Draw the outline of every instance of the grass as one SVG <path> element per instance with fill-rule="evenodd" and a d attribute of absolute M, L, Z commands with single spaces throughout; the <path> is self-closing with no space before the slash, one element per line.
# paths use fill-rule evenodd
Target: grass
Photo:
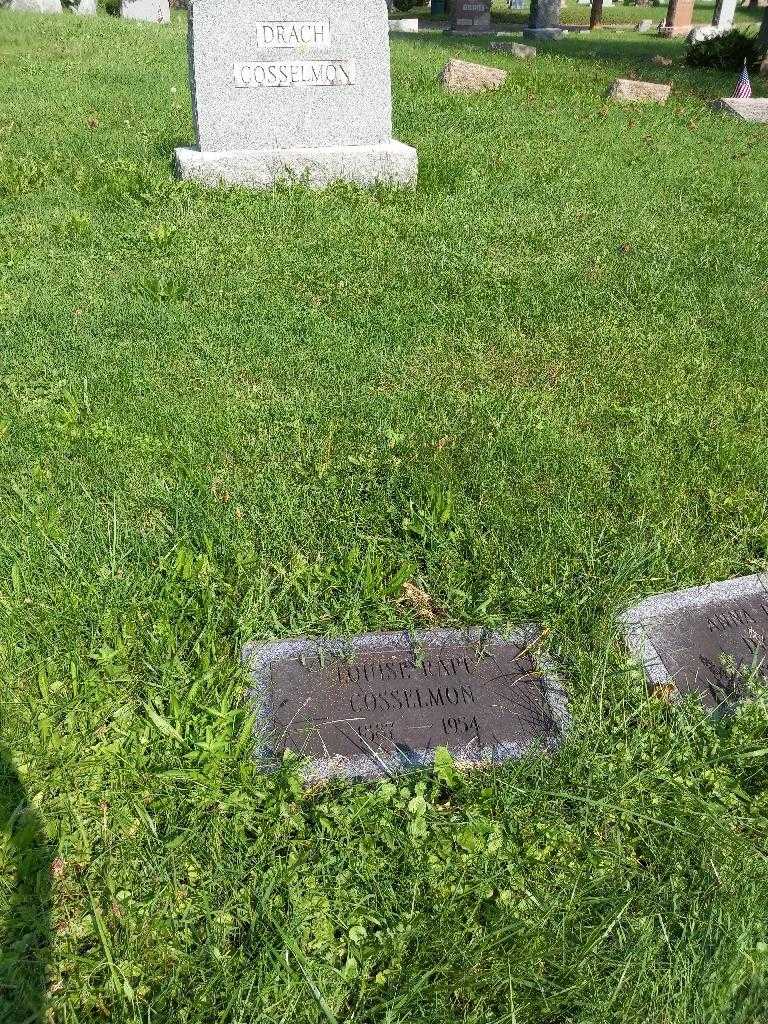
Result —
<path fill-rule="evenodd" d="M 668 6 L 663 3 L 641 7 L 633 3 L 616 2 L 613 6 L 603 8 L 602 21 L 603 25 L 636 25 L 641 19 L 650 19 L 657 23 L 665 20 Z M 505 0 L 494 0 L 493 9 L 494 24 L 503 28 L 505 24 L 524 26 L 528 19 L 529 7 L 527 3 L 522 11 L 510 10 Z M 589 26 L 590 6 L 578 5 L 575 0 L 566 0 L 562 16 L 563 24 Z M 747 8 L 737 6 L 734 22 L 738 28 L 759 27 L 764 11 L 759 8 Z M 697 0 L 694 12 L 694 24 L 711 24 L 715 5 L 714 0 Z M 422 19 L 431 17 L 429 4 L 423 4 L 404 12 L 393 11 L 391 17 L 396 18 L 418 17 Z M 434 21 L 444 22 L 447 17 L 435 15 Z"/>
<path fill-rule="evenodd" d="M 465 1022 L 469 1024 L 760 1024 L 768 1019 L 767 702 L 759 699 L 722 724 L 651 698 L 620 648 L 613 616 L 629 602 L 654 592 L 755 571 L 768 565 L 765 227 L 768 128 L 713 115 L 706 101 L 731 91 L 734 76 L 650 65 L 653 53 L 681 54 L 680 42 L 611 33 L 545 45 L 534 63 L 485 52 L 485 44 L 421 38 L 393 42 L 396 134 L 421 153 L 418 190 L 209 191 L 173 182 L 170 153 L 192 139 L 182 19 L 168 29 L 109 20 L 0 15 L 0 359 L 3 484 L 0 494 L 0 742 L 0 1022 L 39 1022 Z M 413 775 L 394 784 L 301 792 L 292 766 L 268 779 L 253 768 L 239 647 L 250 639 L 418 626 L 390 586 L 402 569 L 458 623 L 544 622 L 568 680 L 575 726 L 563 751 L 457 780 Z M 510 71 L 500 93 L 461 99 L 441 94 L 435 78 L 449 52 L 481 59 Z M 614 108 L 602 99 L 613 77 L 633 73 L 675 83 L 667 107 Z"/>

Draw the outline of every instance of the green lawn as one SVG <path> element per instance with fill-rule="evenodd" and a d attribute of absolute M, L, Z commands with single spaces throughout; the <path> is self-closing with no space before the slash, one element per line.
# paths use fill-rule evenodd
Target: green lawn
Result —
<path fill-rule="evenodd" d="M 0 352 L 2 456 L 0 602 L 0 1023 L 40 1022 L 465 1024 L 761 1024 L 768 1019 L 768 700 L 758 700 L 721 725 L 651 697 L 622 652 L 613 621 L 618 609 L 653 592 L 755 571 L 768 565 L 768 286 L 766 280 L 768 128 L 711 114 L 706 101 L 732 91 L 734 76 L 651 66 L 654 53 L 682 54 L 680 42 L 616 33 L 562 40 L 526 63 L 438 36 L 393 42 L 396 136 L 420 149 L 421 175 L 417 191 L 209 191 L 173 182 L 170 153 L 192 137 L 182 17 L 169 30 L 110 19 L 43 18 L 0 13 Z M 573 731 L 561 752 L 448 782 L 428 776 L 302 793 L 293 766 L 270 778 L 255 770 L 239 649 L 250 639 L 418 626 L 393 583 L 401 571 L 431 594 L 449 624 L 543 622 L 572 694 Z M 441 94 L 436 77 L 448 54 L 484 59 L 511 72 L 502 92 L 467 99 Z M 675 83 L 667 107 L 614 108 L 602 99 L 613 77 L 632 73 Z"/>
<path fill-rule="evenodd" d="M 658 23 L 666 19 L 667 5 L 663 3 L 638 8 L 634 2 L 626 3 L 617 1 L 612 7 L 604 6 L 602 21 L 608 25 L 635 25 L 642 19 L 651 19 Z M 528 18 L 529 2 L 525 0 L 524 11 L 510 11 L 506 0 L 494 0 L 493 17 L 496 25 L 503 28 L 505 23 L 524 25 Z M 591 7 L 577 4 L 576 0 L 566 0 L 562 16 L 563 24 L 589 25 Z M 759 27 L 764 10 L 757 8 L 745 8 L 738 6 L 735 15 L 735 23 L 739 28 Z M 694 12 L 694 24 L 711 24 L 715 5 L 714 0 L 696 0 Z M 392 18 L 409 17 L 430 18 L 430 4 L 423 4 L 404 12 L 393 11 Z M 436 21 L 446 21 L 445 17 L 434 16 Z"/>

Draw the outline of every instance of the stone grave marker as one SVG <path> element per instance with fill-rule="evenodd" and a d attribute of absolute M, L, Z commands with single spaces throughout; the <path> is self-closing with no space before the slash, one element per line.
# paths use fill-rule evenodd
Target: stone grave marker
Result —
<path fill-rule="evenodd" d="M 451 18 L 450 31 L 463 34 L 482 34 L 491 32 L 491 0 L 453 0 Z"/>
<path fill-rule="evenodd" d="M 61 14 L 63 11 L 61 0 L 11 0 L 8 10 L 12 11 L 25 13 L 29 12 L 33 13 L 50 14 Z"/>
<path fill-rule="evenodd" d="M 561 17 L 560 0 L 531 0 L 531 5 L 528 23 L 523 33 L 524 38 L 535 40 L 544 39 L 556 39 L 568 34 L 561 24 Z"/>
<path fill-rule="evenodd" d="M 666 36 L 687 36 L 693 28 L 693 18 L 694 0 L 670 0 L 665 21 L 660 33 Z"/>
<path fill-rule="evenodd" d="M 716 0 L 712 23 L 713 26 L 724 31 L 728 31 L 733 28 L 736 8 L 736 0 Z"/>
<path fill-rule="evenodd" d="M 252 696 L 260 710 L 260 759 L 265 767 L 276 763 L 287 749 L 307 758 L 305 771 L 307 782 L 338 776 L 361 779 L 385 777 L 400 769 L 429 765 L 438 746 L 447 747 L 459 763 L 481 765 L 518 757 L 532 748 L 554 749 L 567 729 L 566 697 L 542 651 L 542 631 L 531 626 L 507 638 L 480 630 L 374 634 L 338 641 L 292 640 L 246 647 L 242 655 L 253 676 Z"/>
<path fill-rule="evenodd" d="M 415 184 L 418 168 L 417 151 L 392 139 L 392 114 L 387 6 L 382 0 L 262 0 L 192 0 L 189 16 L 190 75 L 198 149 L 182 148 L 175 151 L 179 176 L 214 186 L 224 182 L 266 189 L 279 179 L 293 177 L 317 188 L 341 179 L 370 185 L 379 181 L 405 185 Z"/>
<path fill-rule="evenodd" d="M 389 22 L 389 32 L 414 33 L 418 33 L 420 30 L 419 18 L 401 18 L 399 19 L 391 19 Z"/>
<path fill-rule="evenodd" d="M 768 123 L 768 98 L 753 98 L 748 99 L 722 98 L 713 104 L 713 109 L 743 120 L 759 123 Z"/>
<path fill-rule="evenodd" d="M 656 83 L 637 80 L 636 79 L 615 79 L 609 91 L 608 98 L 620 103 L 646 103 L 651 102 L 666 103 L 671 93 L 671 84 Z"/>
<path fill-rule="evenodd" d="M 706 707 L 715 710 L 747 695 L 750 674 L 757 673 L 768 683 L 768 575 L 761 574 L 655 596 L 642 602 L 625 613 L 621 618 L 630 652 L 643 665 L 651 687 L 673 686 L 679 695 L 699 694 Z"/>
<path fill-rule="evenodd" d="M 122 0 L 120 11 L 121 17 L 126 19 L 165 24 L 170 23 L 170 7 L 169 0 Z"/>

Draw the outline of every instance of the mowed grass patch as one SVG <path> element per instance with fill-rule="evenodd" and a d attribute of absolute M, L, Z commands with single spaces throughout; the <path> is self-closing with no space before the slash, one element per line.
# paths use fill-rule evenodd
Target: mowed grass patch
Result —
<path fill-rule="evenodd" d="M 565 39 L 526 63 L 437 36 L 393 43 L 396 136 L 420 149 L 421 179 L 416 191 L 281 188 L 269 195 L 178 185 L 170 173 L 172 147 L 192 142 L 183 18 L 166 29 L 111 20 L 0 16 L 0 282 L 3 478 L 0 577 L 4 845 L 0 846 L 0 1020 L 130 1021 L 759 1022 L 766 1006 L 765 701 L 721 725 L 650 698 L 616 642 L 614 613 L 641 595 L 766 567 L 765 238 L 766 129 L 711 114 L 706 101 L 732 90 L 729 76 L 652 66 L 653 53 L 681 54 L 680 43 L 630 36 Z M 567 675 L 575 727 L 563 752 L 459 779 L 449 773 L 303 794 L 292 765 L 269 779 L 255 769 L 239 651 L 245 640 L 419 626 L 418 616 L 397 600 L 404 577 L 429 591 L 451 624 L 542 621 Z M 498 94 L 463 98 L 442 94 L 436 76 L 450 53 L 507 68 L 510 80 Z M 612 107 L 603 100 L 612 78 L 634 72 L 676 84 L 667 107 Z"/>

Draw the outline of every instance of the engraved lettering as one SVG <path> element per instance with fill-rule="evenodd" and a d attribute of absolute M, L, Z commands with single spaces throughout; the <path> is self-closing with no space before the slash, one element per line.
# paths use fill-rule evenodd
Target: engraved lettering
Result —
<path fill-rule="evenodd" d="M 293 49 L 303 46 L 323 49 L 331 46 L 331 26 L 329 20 L 317 22 L 301 22 L 294 21 L 257 23 L 254 27 L 254 39 L 256 49 L 274 48 Z"/>
<path fill-rule="evenodd" d="M 236 62 L 233 67 L 233 84 L 237 88 L 277 87 L 281 88 L 324 87 L 348 87 L 354 85 L 356 80 L 356 65 L 354 60 L 323 61 L 298 60 L 296 61 L 266 61 Z"/>

